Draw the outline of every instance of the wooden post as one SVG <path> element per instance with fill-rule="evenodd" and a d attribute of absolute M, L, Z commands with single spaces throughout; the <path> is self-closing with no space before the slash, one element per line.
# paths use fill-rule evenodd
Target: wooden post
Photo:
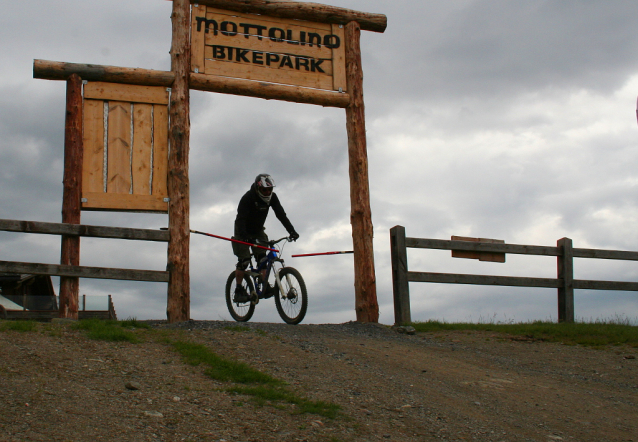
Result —
<path fill-rule="evenodd" d="M 62 222 L 72 224 L 80 224 L 81 212 L 81 196 L 83 151 L 82 128 L 82 79 L 76 74 L 72 74 L 67 81 L 64 159 Z M 60 277 L 60 288 L 59 317 L 77 319 L 78 311 L 79 277 Z M 61 265 L 79 265 L 80 257 L 80 237 L 67 236 L 63 235 L 61 241 Z"/>
<path fill-rule="evenodd" d="M 573 269 L 573 244 L 571 239 L 567 238 L 563 238 L 557 241 L 557 246 L 559 250 L 559 254 L 557 258 L 558 276 L 561 285 L 558 289 L 558 322 L 574 323 L 574 292 Z"/>
<path fill-rule="evenodd" d="M 403 325 L 411 323 L 410 296 L 409 297 L 408 268 L 405 229 L 406 228 L 398 225 L 390 229 L 391 255 L 394 306 L 395 314 L 395 325 Z"/>
<path fill-rule="evenodd" d="M 362 322 L 378 322 L 379 312 L 376 291 L 376 281 L 374 265 L 373 242 L 373 227 L 371 217 L 366 139 L 364 103 L 363 98 L 363 76 L 360 47 L 360 36 L 361 30 L 358 22 L 350 21 L 345 28 L 347 90 L 351 97 L 350 105 L 346 109 L 349 161 L 350 190 L 351 202 L 351 218 L 354 254 L 355 288 L 355 305 L 357 321 Z"/>
<path fill-rule="evenodd" d="M 169 130 L 170 150 L 168 168 L 169 224 L 170 241 L 168 247 L 168 258 L 167 269 L 170 273 L 167 297 L 167 320 L 172 323 L 190 320 L 190 291 L 189 258 L 190 231 L 189 222 L 190 205 L 189 194 L 189 144 L 190 134 L 189 77 L 191 56 L 190 51 L 190 0 L 173 0 L 172 27 L 171 69 L 175 76 L 171 91 L 170 108 L 170 125 Z"/>

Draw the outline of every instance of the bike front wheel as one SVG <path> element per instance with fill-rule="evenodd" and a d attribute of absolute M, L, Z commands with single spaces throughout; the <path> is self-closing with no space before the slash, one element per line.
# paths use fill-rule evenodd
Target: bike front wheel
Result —
<path fill-rule="evenodd" d="M 225 289 L 225 296 L 228 309 L 233 319 L 239 322 L 245 322 L 250 320 L 254 313 L 255 309 L 255 305 L 249 301 L 239 301 L 235 299 L 236 277 L 235 270 L 228 277 Z M 250 294 L 254 291 L 253 284 L 248 275 L 244 275 L 244 279 L 242 284 L 246 291 Z"/>
<path fill-rule="evenodd" d="M 275 301 L 277 310 L 281 318 L 288 324 L 299 324 L 304 318 L 307 310 L 308 300 L 306 285 L 300 273 L 296 269 L 289 267 L 284 267 L 278 273 L 283 288 L 283 292 L 277 287 Z"/>

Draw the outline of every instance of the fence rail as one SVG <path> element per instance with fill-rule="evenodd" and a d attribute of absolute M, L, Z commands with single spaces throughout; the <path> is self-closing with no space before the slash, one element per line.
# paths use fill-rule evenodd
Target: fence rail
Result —
<path fill-rule="evenodd" d="M 393 287 L 395 314 L 395 323 L 402 324 L 411 322 L 409 290 L 409 282 L 419 282 L 528 287 L 558 288 L 558 322 L 574 322 L 574 289 L 607 290 L 638 291 L 638 282 L 583 280 L 573 280 L 573 258 L 589 258 L 638 261 L 638 252 L 610 250 L 573 248 L 572 240 L 564 237 L 558 241 L 556 246 L 543 246 L 448 240 L 405 237 L 404 226 L 395 226 L 390 231 Z M 420 272 L 408 271 L 407 248 L 439 249 L 457 251 L 549 256 L 557 256 L 557 278 L 539 278 Z"/>
<path fill-rule="evenodd" d="M 125 228 L 59 223 L 53 223 L 0 219 L 0 231 L 5 231 L 40 234 L 49 234 L 82 237 L 94 237 L 118 239 L 168 242 L 170 238 L 169 232 L 161 230 Z M 95 267 L 4 261 L 0 261 L 0 272 L 56 276 L 78 278 L 88 278 L 164 282 L 169 282 L 169 271 L 161 271 Z"/>

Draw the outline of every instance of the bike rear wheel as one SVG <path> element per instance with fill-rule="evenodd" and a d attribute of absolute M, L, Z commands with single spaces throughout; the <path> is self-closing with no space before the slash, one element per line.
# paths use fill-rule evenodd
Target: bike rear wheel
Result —
<path fill-rule="evenodd" d="M 228 277 L 225 289 L 225 294 L 226 302 L 229 312 L 233 318 L 235 320 L 239 322 L 245 322 L 250 320 L 254 313 L 255 309 L 255 305 L 249 301 L 243 302 L 238 302 L 234 300 L 235 289 L 237 284 L 235 270 Z M 244 279 L 242 285 L 250 295 L 254 291 L 253 284 L 248 275 L 244 275 Z"/>
<path fill-rule="evenodd" d="M 304 318 L 307 310 L 308 300 L 307 292 L 305 283 L 300 273 L 296 269 L 289 267 L 284 267 L 279 272 L 279 277 L 286 297 L 282 296 L 281 290 L 277 287 L 275 299 L 277 310 L 281 318 L 288 324 L 299 324 Z"/>

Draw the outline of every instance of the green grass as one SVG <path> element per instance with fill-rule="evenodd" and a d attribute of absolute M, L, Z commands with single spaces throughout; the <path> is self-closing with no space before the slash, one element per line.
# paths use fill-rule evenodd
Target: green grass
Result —
<path fill-rule="evenodd" d="M 131 327 L 130 321 L 123 321 L 121 322 L 109 320 L 91 319 L 81 320 L 71 325 L 71 328 L 85 331 L 87 335 L 90 339 L 105 341 L 137 343 L 141 342 L 137 334 L 129 330 L 127 330 L 123 327 Z"/>
<path fill-rule="evenodd" d="M 211 351 L 206 346 L 183 341 L 173 341 L 172 346 L 183 357 L 185 362 L 193 366 L 204 365 L 205 369 L 204 374 L 216 380 L 238 384 L 226 389 L 230 392 L 251 397 L 256 404 L 263 405 L 270 403 L 276 406 L 281 402 L 296 405 L 298 413 L 310 413 L 329 418 L 336 418 L 340 409 L 338 405 L 321 401 L 314 401 L 301 397 L 286 388 L 285 382 L 259 371 L 244 363 L 230 360 L 217 355 Z"/>
<path fill-rule="evenodd" d="M 16 320 L 16 321 L 11 320 L 9 321 L 4 321 L 0 323 L 0 331 L 9 331 L 30 332 L 35 330 L 37 325 L 35 321 Z"/>
<path fill-rule="evenodd" d="M 183 341 L 176 341 L 172 343 L 175 350 L 182 355 L 186 363 L 195 366 L 202 364 L 206 366 L 205 374 L 213 379 L 225 382 L 234 382 L 248 384 L 258 384 L 279 385 L 283 384 L 283 382 L 257 370 L 244 363 L 223 358 L 210 351 L 206 346 Z"/>
<path fill-rule="evenodd" d="M 451 323 L 436 321 L 428 321 L 410 324 L 419 332 L 456 331 L 485 331 L 524 336 L 533 339 L 551 342 L 559 342 L 570 345 L 580 345 L 598 347 L 610 345 L 627 345 L 638 348 L 638 327 L 623 323 L 607 321 L 565 323 L 558 323 L 538 321 L 526 323 Z"/>

